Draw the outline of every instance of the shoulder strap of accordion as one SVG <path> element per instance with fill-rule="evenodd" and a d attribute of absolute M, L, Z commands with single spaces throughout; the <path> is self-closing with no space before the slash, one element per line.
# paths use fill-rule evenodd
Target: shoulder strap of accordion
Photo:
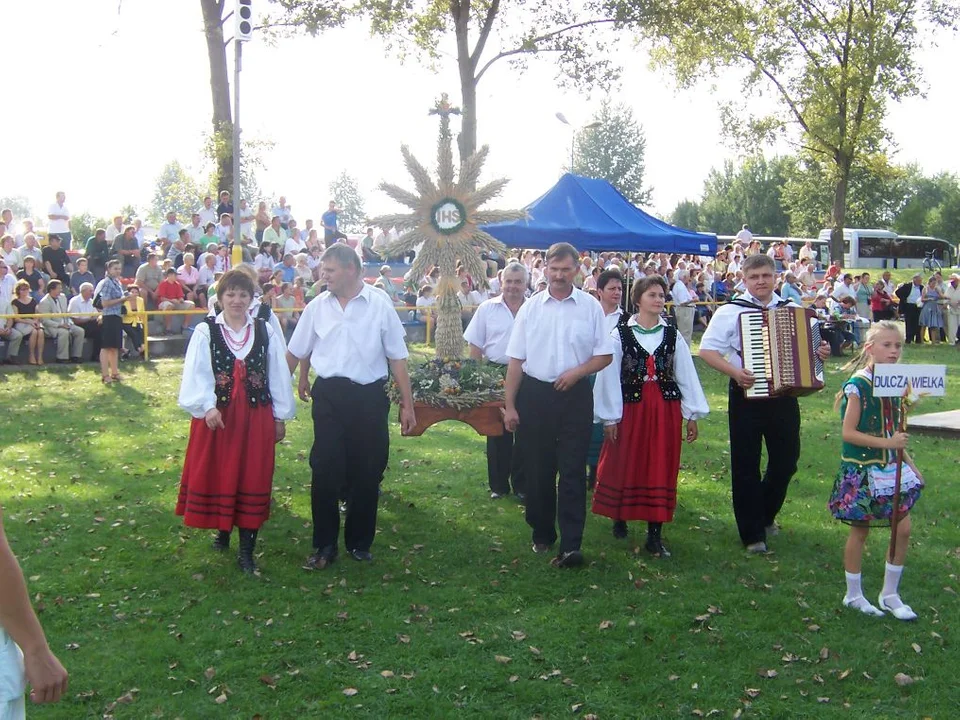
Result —
<path fill-rule="evenodd" d="M 764 310 L 765 308 L 757 304 L 743 299 L 738 298 L 728 302 L 728 304 L 755 310 Z"/>

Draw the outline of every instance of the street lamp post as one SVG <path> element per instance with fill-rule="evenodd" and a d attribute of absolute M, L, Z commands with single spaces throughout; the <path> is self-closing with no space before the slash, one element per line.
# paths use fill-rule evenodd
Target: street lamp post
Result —
<path fill-rule="evenodd" d="M 571 139 L 570 162 L 570 172 L 572 173 L 574 169 L 575 141 L 577 132 L 581 130 L 594 129 L 599 127 L 603 124 L 599 121 L 595 121 L 584 125 L 578 128 L 574 127 L 568 120 L 562 112 L 558 112 L 554 114 L 559 121 L 571 128 L 572 132 Z"/>

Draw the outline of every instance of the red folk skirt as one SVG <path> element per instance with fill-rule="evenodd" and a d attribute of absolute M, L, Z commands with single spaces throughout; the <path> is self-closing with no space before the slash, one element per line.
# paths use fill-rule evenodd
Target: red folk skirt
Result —
<path fill-rule="evenodd" d="M 271 404 L 251 408 L 248 401 L 245 383 L 246 371 L 244 362 L 237 360 L 234 367 L 233 392 L 228 406 L 221 409 L 224 429 L 209 430 L 203 418 L 192 420 L 175 514 L 184 516 L 184 524 L 192 527 L 230 531 L 234 527 L 253 530 L 259 529 L 269 516 L 272 482 L 275 463 L 275 426 Z"/>
<path fill-rule="evenodd" d="M 682 443 L 680 401 L 664 401 L 658 382 L 652 379 L 644 383 L 640 403 L 625 403 L 616 443 L 605 441 L 601 450 L 592 505 L 592 513 L 623 521 L 672 522 L 676 501 L 677 483 Z"/>

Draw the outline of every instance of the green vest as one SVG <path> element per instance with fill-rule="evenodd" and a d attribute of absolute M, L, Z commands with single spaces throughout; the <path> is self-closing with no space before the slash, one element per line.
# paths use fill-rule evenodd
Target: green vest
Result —
<path fill-rule="evenodd" d="M 856 387 L 860 395 L 860 408 L 861 412 L 857 430 L 862 433 L 880 437 L 884 437 L 882 399 L 873 396 L 871 380 L 859 375 L 855 375 L 843 385 L 843 391 L 849 385 Z M 842 441 L 841 460 L 863 466 L 875 465 L 880 466 L 886 465 L 888 461 L 888 451 L 880 448 L 869 448 Z M 894 418 L 899 417 L 900 398 L 890 398 Z M 844 393 L 841 403 L 840 413 L 843 418 L 850 397 Z"/>

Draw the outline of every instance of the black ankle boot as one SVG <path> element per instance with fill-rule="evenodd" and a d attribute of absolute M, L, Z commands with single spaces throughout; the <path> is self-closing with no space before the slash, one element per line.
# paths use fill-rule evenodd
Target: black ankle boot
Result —
<path fill-rule="evenodd" d="M 216 551 L 224 551 L 229 550 L 231 533 L 230 531 L 225 531 L 219 530 L 214 540 L 212 546 Z"/>
<path fill-rule="evenodd" d="M 245 573 L 252 574 L 258 571 L 253 555 L 257 536 L 257 530 L 251 530 L 239 529 L 239 538 L 238 563 L 240 569 Z"/>
<path fill-rule="evenodd" d="M 672 553 L 663 545 L 662 538 L 662 523 L 648 523 L 648 529 L 647 538 L 645 546 L 646 550 L 656 557 L 670 557 Z"/>
<path fill-rule="evenodd" d="M 628 529 L 626 521 L 615 521 L 612 528 L 613 536 L 618 539 L 625 539 L 628 535 Z"/>

